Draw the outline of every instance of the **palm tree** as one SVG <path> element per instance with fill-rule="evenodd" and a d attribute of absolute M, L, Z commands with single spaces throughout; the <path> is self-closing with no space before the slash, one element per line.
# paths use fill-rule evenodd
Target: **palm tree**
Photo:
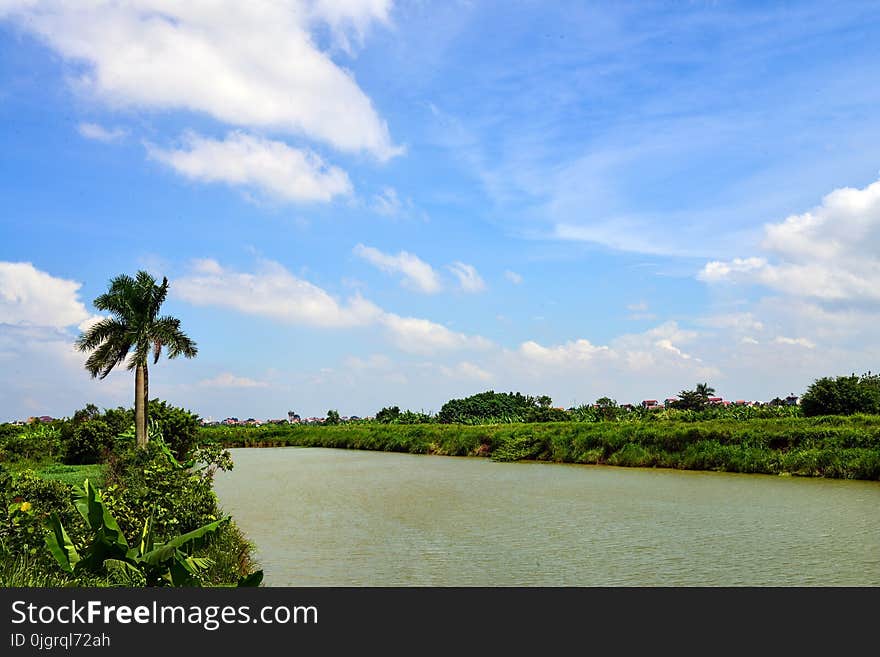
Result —
<path fill-rule="evenodd" d="M 709 386 L 708 383 L 699 383 L 696 385 L 695 392 L 698 394 L 705 400 L 715 395 L 716 391 L 713 387 Z"/>
<path fill-rule="evenodd" d="M 180 328 L 180 320 L 169 316 L 158 316 L 159 310 L 167 295 L 168 281 L 164 276 L 160 286 L 148 272 L 139 271 L 135 277 L 120 275 L 110 281 L 109 290 L 95 299 L 94 305 L 97 309 L 111 313 L 111 317 L 100 320 L 85 331 L 76 342 L 76 347 L 82 352 L 92 352 L 84 365 L 93 378 L 104 378 L 118 365 L 128 360 L 127 369 L 135 371 L 135 428 L 137 444 L 140 448 L 147 444 L 149 386 L 148 361 L 151 354 L 156 365 L 164 347 L 170 359 L 182 355 L 190 359 L 198 354 L 196 344 Z"/>

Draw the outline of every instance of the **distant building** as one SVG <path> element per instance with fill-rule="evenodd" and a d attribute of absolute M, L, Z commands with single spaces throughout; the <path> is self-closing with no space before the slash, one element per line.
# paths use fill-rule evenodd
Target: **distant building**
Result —
<path fill-rule="evenodd" d="M 710 397 L 706 400 L 708 404 L 717 405 L 723 405 L 724 401 L 722 397 Z"/>
<path fill-rule="evenodd" d="M 650 399 L 648 400 L 644 400 L 640 403 L 642 407 L 648 410 L 654 410 L 664 408 L 658 402 L 658 400 L 654 399 Z"/>
<path fill-rule="evenodd" d="M 793 406 L 798 405 L 799 401 L 799 397 L 793 394 L 788 395 L 784 401 L 786 405 Z"/>

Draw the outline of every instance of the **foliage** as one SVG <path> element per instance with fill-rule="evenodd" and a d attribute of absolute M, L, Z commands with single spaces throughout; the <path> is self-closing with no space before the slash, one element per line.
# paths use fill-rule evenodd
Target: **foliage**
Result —
<path fill-rule="evenodd" d="M 849 415 L 857 413 L 880 414 L 880 375 L 868 373 L 861 376 L 856 375 L 820 378 L 813 382 L 801 399 L 801 406 L 805 416 L 830 415 Z"/>
<path fill-rule="evenodd" d="M 510 421 L 521 421 L 529 416 L 529 413 L 538 409 L 549 408 L 551 401 L 549 397 L 543 396 L 539 398 L 524 395 L 520 393 L 496 393 L 492 390 L 462 399 L 453 399 L 446 402 L 442 407 L 438 415 L 438 422 L 445 423 L 471 424 L 476 421 L 499 418 L 510 418 Z"/>
<path fill-rule="evenodd" d="M 678 409 L 688 411 L 700 411 L 705 408 L 708 398 L 696 390 L 683 390 L 678 393 L 678 400 L 673 402 L 673 406 Z"/>
<path fill-rule="evenodd" d="M 69 536 L 57 514 L 52 513 L 48 522 L 49 531 L 45 537 L 46 546 L 64 572 L 71 573 L 82 571 L 106 575 L 115 583 L 131 586 L 199 586 L 200 576 L 210 565 L 208 558 L 194 556 L 193 551 L 206 543 L 208 535 L 216 531 L 230 520 L 228 516 L 202 526 L 185 534 L 176 536 L 164 542 L 155 541 L 152 518 L 147 517 L 135 546 L 131 547 L 113 516 L 103 502 L 100 492 L 86 480 L 82 489 L 76 491 L 76 506 L 91 534 L 86 546 L 79 550 Z"/>
<path fill-rule="evenodd" d="M 149 412 L 150 424 L 155 423 L 154 433 L 159 432 L 167 446 L 178 460 L 185 460 L 196 445 L 200 423 L 198 415 L 182 408 L 173 406 L 164 401 L 154 400 L 149 401 Z"/>
<path fill-rule="evenodd" d="M 86 464 L 100 462 L 113 445 L 113 435 L 108 424 L 99 419 L 89 419 L 75 424 L 72 429 L 70 437 L 66 444 L 65 463 L 72 464 Z"/>
<path fill-rule="evenodd" d="M 75 511 L 70 498 L 70 488 L 61 482 L 43 479 L 31 470 L 25 470 L 14 476 L 3 469 L 0 473 L 0 515 L 0 550 L 9 555 L 30 559 L 36 562 L 41 561 L 45 521 L 54 513 L 72 525 L 76 524 Z"/>
<path fill-rule="evenodd" d="M 383 407 L 380 411 L 376 413 L 375 418 L 376 421 L 382 423 L 391 423 L 397 420 L 400 415 L 400 410 L 398 406 L 394 406 L 390 407 Z"/>
<path fill-rule="evenodd" d="M 337 425 L 341 424 L 341 419 L 338 411 L 333 409 L 328 410 L 324 424 L 329 425 Z"/>
<path fill-rule="evenodd" d="M 9 462 L 20 460 L 40 460 L 53 457 L 61 452 L 60 432 L 57 424 L 44 424 L 40 423 L 22 427 L 11 425 L 0 425 L 0 460 Z"/>

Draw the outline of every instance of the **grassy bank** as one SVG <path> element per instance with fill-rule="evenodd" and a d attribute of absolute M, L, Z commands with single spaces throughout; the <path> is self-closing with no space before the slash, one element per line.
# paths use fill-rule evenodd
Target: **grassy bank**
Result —
<path fill-rule="evenodd" d="M 880 480 L 880 416 L 855 415 L 808 418 L 777 418 L 740 421 L 725 419 L 690 422 L 675 421 L 522 423 L 474 426 L 447 424 L 406 425 L 363 423 L 334 426 L 271 425 L 259 427 L 205 427 L 200 430 L 199 441 L 231 447 L 310 446 L 464 456 L 484 456 L 505 461 L 530 459 L 558 462 L 721 471 Z"/>

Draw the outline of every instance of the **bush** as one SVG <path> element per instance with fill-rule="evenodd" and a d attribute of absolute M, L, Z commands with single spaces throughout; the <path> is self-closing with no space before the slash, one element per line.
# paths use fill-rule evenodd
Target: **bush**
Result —
<path fill-rule="evenodd" d="M 0 453 L 3 459 L 10 462 L 20 460 L 41 460 L 55 456 L 60 452 L 60 434 L 58 428 L 52 425 L 38 424 L 25 427 L 20 427 L 12 425 L 1 425 L 10 428 L 0 431 Z"/>
<path fill-rule="evenodd" d="M 65 463 L 70 464 L 86 464 L 97 463 L 103 460 L 107 452 L 112 448 L 114 437 L 108 424 L 98 418 L 77 423 L 73 428 L 71 436 L 66 445 Z"/>
<path fill-rule="evenodd" d="M 148 414 L 150 422 L 155 424 L 162 435 L 166 444 L 178 460 L 185 460 L 187 456 L 196 446 L 198 433 L 200 427 L 199 416 L 187 410 L 170 405 L 165 402 L 154 399 L 149 402 Z"/>
<path fill-rule="evenodd" d="M 850 415 L 858 413 L 875 414 L 880 413 L 880 376 L 869 373 L 860 377 L 855 375 L 834 377 L 825 377 L 818 379 L 811 384 L 801 400 L 801 406 L 805 416 L 828 415 Z"/>

